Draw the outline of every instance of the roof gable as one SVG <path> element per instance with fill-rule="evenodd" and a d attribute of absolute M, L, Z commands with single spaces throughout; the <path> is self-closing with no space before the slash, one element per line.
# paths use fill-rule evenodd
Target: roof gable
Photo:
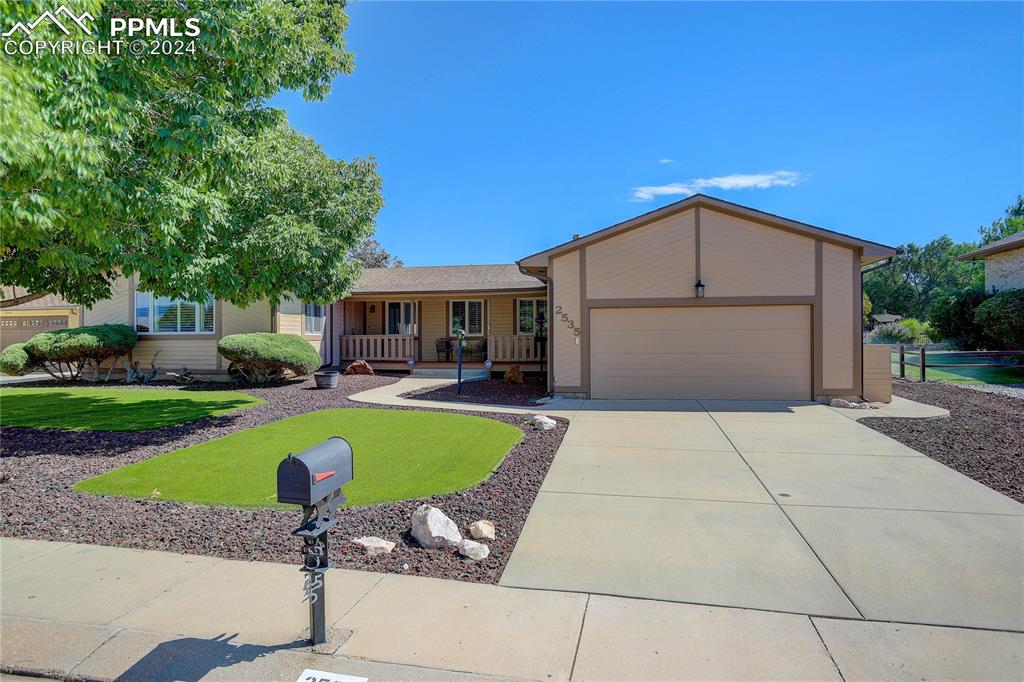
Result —
<path fill-rule="evenodd" d="M 959 256 L 957 260 L 972 260 L 1012 250 L 1024 248 L 1024 231 L 1020 231 L 1000 239 L 974 251 Z"/>

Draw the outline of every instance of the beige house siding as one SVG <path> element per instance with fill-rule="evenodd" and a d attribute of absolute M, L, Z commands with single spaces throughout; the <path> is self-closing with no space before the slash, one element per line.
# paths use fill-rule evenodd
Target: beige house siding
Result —
<path fill-rule="evenodd" d="M 490 315 L 489 334 L 498 335 L 510 335 L 516 333 L 515 324 L 515 298 L 509 297 L 495 297 L 488 300 Z"/>
<path fill-rule="evenodd" d="M 112 324 L 133 324 L 131 309 L 134 303 L 130 301 L 130 294 L 132 290 L 130 278 L 120 276 L 111 287 L 112 294 L 110 298 L 99 301 L 92 306 L 84 308 L 81 325 Z"/>
<path fill-rule="evenodd" d="M 605 299 L 672 297 L 693 296 L 696 279 L 695 248 L 695 210 L 690 210 L 663 219 L 635 230 L 594 243 L 586 248 L 586 285 L 588 298 Z"/>
<path fill-rule="evenodd" d="M 582 329 L 584 334 L 589 332 L 586 328 L 581 308 L 580 275 L 580 251 L 574 251 L 553 259 L 552 264 L 554 287 L 554 308 L 551 312 L 551 321 L 550 328 L 553 335 L 553 355 L 552 359 L 553 383 L 556 391 L 575 392 L 583 385 L 581 364 L 583 336 L 575 336 L 569 325 Z"/>
<path fill-rule="evenodd" d="M 278 307 L 277 332 L 280 333 L 303 335 L 303 307 L 301 301 L 293 298 L 292 300 L 283 299 L 279 302 Z"/>
<path fill-rule="evenodd" d="M 700 278 L 706 286 L 705 297 L 774 296 L 814 295 L 815 287 L 814 255 L 815 241 L 810 238 L 755 223 L 701 207 L 700 212 Z"/>
<path fill-rule="evenodd" d="M 994 288 L 999 291 L 1024 288 L 1024 248 L 1013 250 L 986 256 L 984 261 L 986 290 Z"/>
<path fill-rule="evenodd" d="M 424 299 L 420 307 L 420 326 L 422 342 L 421 357 L 428 361 L 436 360 L 435 347 L 436 340 L 449 336 L 447 324 L 448 312 L 448 304 L 446 299 Z"/>
<path fill-rule="evenodd" d="M 160 354 L 156 358 L 156 364 L 163 371 L 176 371 L 184 367 L 194 370 L 218 370 L 217 338 L 147 338 L 142 336 L 133 352 L 133 357 L 148 369 L 152 358 L 158 350 Z"/>
<path fill-rule="evenodd" d="M 262 301 L 246 308 L 241 308 L 225 301 L 218 307 L 221 316 L 219 325 L 221 336 L 243 333 L 258 332 L 270 332 L 272 328 L 272 314 L 269 302 Z"/>
<path fill-rule="evenodd" d="M 830 390 L 846 390 L 851 394 L 856 383 L 853 375 L 855 346 L 853 321 L 854 309 L 853 281 L 854 271 L 854 254 L 852 250 L 825 243 L 822 247 L 822 338 L 823 342 L 822 363 L 822 388 Z"/>
<path fill-rule="evenodd" d="M 891 366 L 891 347 L 886 344 L 868 344 L 863 347 L 863 396 L 866 400 L 874 402 L 891 402 L 892 373 Z"/>

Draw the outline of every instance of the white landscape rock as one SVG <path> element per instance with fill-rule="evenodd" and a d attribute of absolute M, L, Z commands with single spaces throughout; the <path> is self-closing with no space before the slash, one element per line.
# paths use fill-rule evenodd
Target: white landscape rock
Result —
<path fill-rule="evenodd" d="M 366 555 L 371 557 L 389 553 L 394 549 L 396 543 L 374 536 L 363 536 L 365 537 L 353 538 L 350 542 L 365 549 Z"/>
<path fill-rule="evenodd" d="M 412 535 L 423 547 L 437 549 L 458 546 L 463 539 L 457 525 L 440 510 L 430 505 L 425 504 L 418 507 L 412 515 Z"/>
<path fill-rule="evenodd" d="M 469 526 L 469 530 L 470 534 L 474 539 L 479 540 L 484 539 L 491 540 L 495 540 L 495 527 L 494 523 L 488 520 L 479 520 Z"/>
<path fill-rule="evenodd" d="M 458 549 L 459 554 L 475 561 L 481 560 L 485 558 L 489 555 L 489 549 L 487 545 L 473 540 L 465 539 L 460 542 Z"/>
<path fill-rule="evenodd" d="M 537 414 L 532 417 L 531 422 L 535 430 L 545 431 L 555 428 L 557 424 L 554 420 L 544 415 Z"/>

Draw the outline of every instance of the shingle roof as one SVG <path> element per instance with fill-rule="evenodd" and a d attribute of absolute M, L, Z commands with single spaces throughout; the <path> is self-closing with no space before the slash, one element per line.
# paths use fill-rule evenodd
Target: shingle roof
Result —
<path fill-rule="evenodd" d="M 35 300 L 6 308 L 4 310 L 27 310 L 40 309 L 63 308 L 69 308 L 78 307 L 56 294 L 48 294 Z M 29 291 L 21 287 L 4 287 L 3 292 L 3 298 L 9 298 L 27 295 Z"/>
<path fill-rule="evenodd" d="M 388 293 L 407 293 L 520 290 L 539 289 L 545 287 L 544 283 L 534 277 L 522 274 L 514 263 L 491 265 L 434 266 L 385 268 L 366 268 L 353 290 L 353 294 Z"/>
<path fill-rule="evenodd" d="M 957 258 L 963 260 L 979 258 L 989 255 L 1019 248 L 1024 248 L 1024 231 L 1020 231 L 988 244 L 977 250 L 962 255 Z"/>

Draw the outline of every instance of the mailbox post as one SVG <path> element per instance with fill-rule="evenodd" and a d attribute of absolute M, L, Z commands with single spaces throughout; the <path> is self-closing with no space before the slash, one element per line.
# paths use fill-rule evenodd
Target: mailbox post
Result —
<path fill-rule="evenodd" d="M 305 599 L 309 600 L 310 618 L 310 642 L 315 645 L 326 642 L 325 589 L 325 573 L 330 566 L 329 560 L 327 531 L 336 524 L 337 507 L 346 500 L 341 487 L 353 479 L 353 452 L 349 443 L 341 437 L 333 437 L 298 454 L 291 454 L 279 464 L 277 471 L 278 502 L 302 505 L 304 514 L 301 524 L 291 533 L 303 540 L 302 554 L 303 564 L 301 571 L 305 573 Z"/>

